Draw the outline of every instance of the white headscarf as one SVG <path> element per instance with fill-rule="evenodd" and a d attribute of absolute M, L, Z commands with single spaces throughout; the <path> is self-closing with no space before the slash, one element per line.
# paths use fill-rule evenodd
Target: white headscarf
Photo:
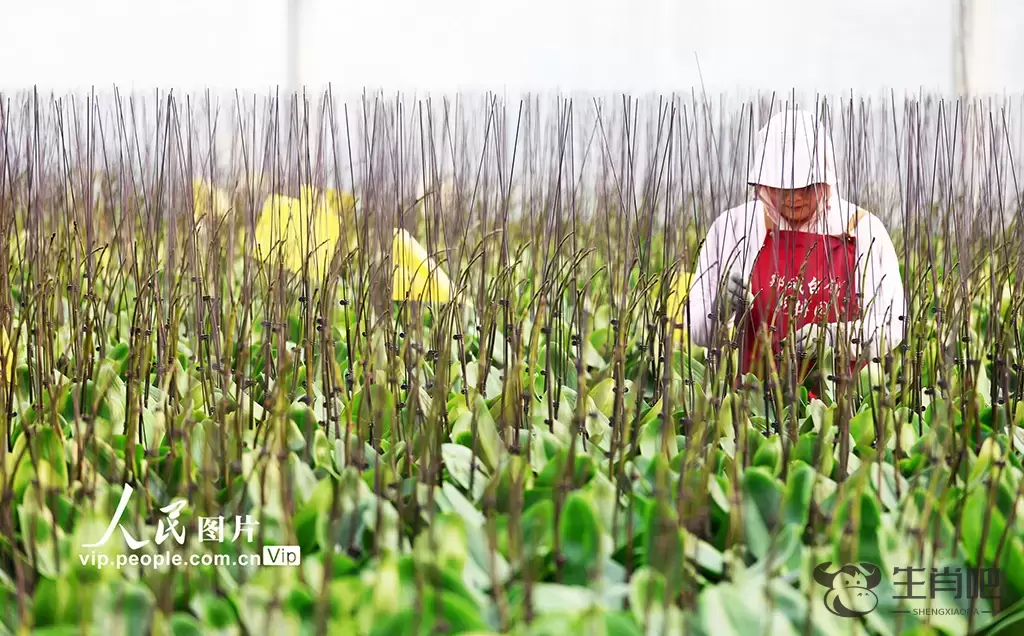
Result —
<path fill-rule="evenodd" d="M 760 185 L 781 189 L 795 189 L 818 183 L 826 183 L 836 190 L 835 156 L 830 131 L 822 119 L 807 111 L 786 109 L 774 115 L 758 133 L 761 151 L 754 156 L 748 181 L 749 185 Z"/>

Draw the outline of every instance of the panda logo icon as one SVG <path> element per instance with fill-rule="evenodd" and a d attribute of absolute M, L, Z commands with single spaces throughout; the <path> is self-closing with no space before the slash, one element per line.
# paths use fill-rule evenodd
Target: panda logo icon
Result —
<path fill-rule="evenodd" d="M 876 608 L 879 599 L 872 590 L 881 582 L 881 571 L 877 566 L 862 562 L 859 567 L 852 564 L 845 564 L 835 573 L 828 572 L 832 562 L 825 562 L 817 566 L 813 572 L 813 577 L 816 582 L 828 589 L 824 597 L 824 603 L 827 609 L 835 615 L 846 618 L 865 616 Z M 846 599 L 840 594 L 843 589 L 846 593 Z"/>

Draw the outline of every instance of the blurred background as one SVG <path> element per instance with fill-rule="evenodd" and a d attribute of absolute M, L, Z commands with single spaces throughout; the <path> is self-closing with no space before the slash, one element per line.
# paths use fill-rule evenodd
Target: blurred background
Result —
<path fill-rule="evenodd" d="M 1024 2 L 1017 0 L 522 0 L 515 2 L 459 0 L 3 0 L 0 4 L 0 90 L 34 86 L 63 90 L 116 84 L 126 89 L 166 88 L 263 91 L 304 85 L 319 91 L 329 83 L 336 92 L 357 93 L 365 89 L 453 91 L 627 91 L 632 93 L 685 91 L 702 86 L 713 93 L 764 90 L 861 94 L 892 89 L 898 97 L 919 92 L 989 94 L 1020 91 L 1024 83 Z"/>
<path fill-rule="evenodd" d="M 519 155 L 517 179 L 528 164 L 561 158 L 541 148 L 571 147 L 579 159 L 574 182 L 605 179 L 605 164 L 626 150 L 636 166 L 647 165 L 669 149 L 682 164 L 696 166 L 686 183 L 714 211 L 746 196 L 746 174 L 755 152 L 755 133 L 771 114 L 791 105 L 815 109 L 827 97 L 843 182 L 851 196 L 894 223 L 909 210 L 951 196 L 971 201 L 972 210 L 987 200 L 1004 209 L 1020 196 L 1014 158 L 1024 155 L 1024 11 L 1023 0 L 521 0 L 515 2 L 459 0 L 0 0 L 0 89 L 14 106 L 5 111 L 11 138 L 33 138 L 37 127 L 47 134 L 86 116 L 86 101 L 63 99 L 69 92 L 95 94 L 93 116 L 113 136 L 121 125 L 159 140 L 158 122 L 172 120 L 191 136 L 213 182 L 237 174 L 243 152 L 287 156 L 296 145 L 312 139 L 314 152 L 339 148 L 337 165 L 316 168 L 353 188 L 384 137 L 403 145 L 399 153 L 415 175 L 423 120 L 441 148 L 451 127 L 460 141 L 459 157 L 446 157 L 441 181 L 460 171 L 468 174 L 492 139 L 508 157 Z M 289 115 L 299 102 L 286 97 L 294 89 L 305 89 L 305 115 Z M 267 130 L 283 130 L 280 141 L 255 142 Z M 646 175 L 638 174 L 633 185 L 641 192 Z M 251 138 L 248 149 L 239 140 L 242 131 Z M 118 102 L 113 89 L 134 101 Z M 175 107 L 168 109 L 169 91 L 174 90 Z"/>

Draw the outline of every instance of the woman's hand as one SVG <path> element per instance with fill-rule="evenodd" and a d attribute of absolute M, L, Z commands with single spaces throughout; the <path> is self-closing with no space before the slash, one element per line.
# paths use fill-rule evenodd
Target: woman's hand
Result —
<path fill-rule="evenodd" d="M 732 271 L 725 283 L 723 292 L 719 299 L 719 314 L 723 321 L 727 321 L 729 318 L 742 316 L 753 302 L 753 297 L 749 290 L 748 282 L 738 273 Z"/>

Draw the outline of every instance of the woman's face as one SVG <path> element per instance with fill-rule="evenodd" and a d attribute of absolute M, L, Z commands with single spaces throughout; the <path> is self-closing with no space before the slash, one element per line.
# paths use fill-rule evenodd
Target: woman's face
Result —
<path fill-rule="evenodd" d="M 790 222 L 803 222 L 811 218 L 819 208 L 819 204 L 829 196 L 829 186 L 825 184 L 812 184 L 812 185 L 797 189 L 780 189 L 763 186 L 759 186 L 759 194 L 777 213 Z"/>

